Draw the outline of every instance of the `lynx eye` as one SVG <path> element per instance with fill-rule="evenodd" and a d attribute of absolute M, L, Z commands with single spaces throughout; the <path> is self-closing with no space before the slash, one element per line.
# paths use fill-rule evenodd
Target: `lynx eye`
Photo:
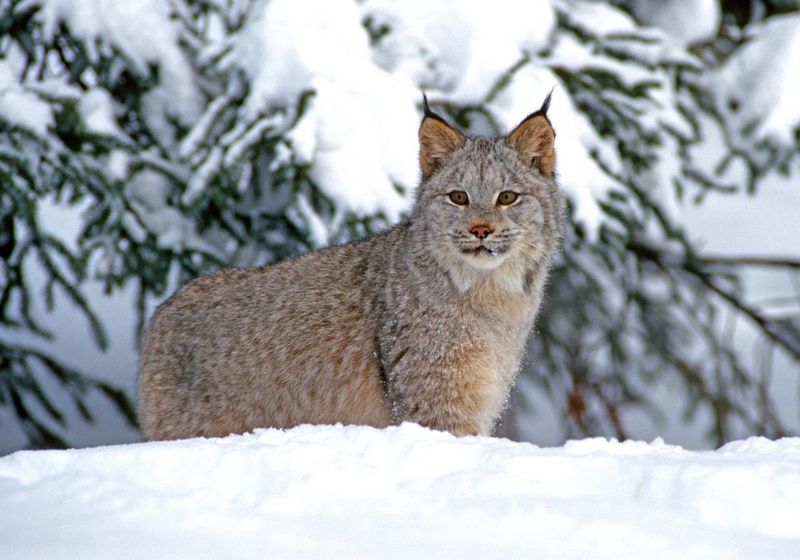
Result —
<path fill-rule="evenodd" d="M 498 204 L 506 206 L 510 205 L 516 202 L 520 194 L 512 191 L 503 191 L 499 193 L 497 200 Z"/>
<path fill-rule="evenodd" d="M 460 206 L 465 206 L 468 202 L 468 194 L 464 191 L 453 191 L 448 194 L 449 200 L 454 204 Z"/>

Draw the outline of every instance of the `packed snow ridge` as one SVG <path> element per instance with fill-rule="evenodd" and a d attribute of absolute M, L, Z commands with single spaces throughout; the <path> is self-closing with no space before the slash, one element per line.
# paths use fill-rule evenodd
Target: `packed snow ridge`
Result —
<path fill-rule="evenodd" d="M 260 430 L 248 435 L 61 451 L 21 451 L 0 459 L 0 557 L 17 559 L 92 558 L 571 558 L 800 559 L 800 437 L 771 441 L 760 437 L 732 443 L 716 451 L 695 452 L 664 444 L 587 439 L 551 449 L 486 437 L 457 437 L 408 424 L 381 430 L 363 427 L 303 426 L 290 430 Z"/>

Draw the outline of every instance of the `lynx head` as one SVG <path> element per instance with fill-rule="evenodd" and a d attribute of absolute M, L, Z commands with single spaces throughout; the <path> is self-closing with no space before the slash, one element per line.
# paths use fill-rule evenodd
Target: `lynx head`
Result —
<path fill-rule="evenodd" d="M 412 218 L 424 229 L 426 242 L 437 260 L 447 271 L 460 291 L 468 290 L 476 278 L 489 272 L 503 276 L 509 286 L 521 286 L 526 273 L 534 263 L 546 264 L 560 237 L 562 214 L 560 198 L 554 175 L 555 159 L 554 143 L 555 133 L 547 116 L 550 99 L 549 94 L 540 109 L 531 114 L 506 136 L 495 138 L 469 137 L 454 129 L 425 105 L 425 114 L 419 130 L 421 181 Z"/>

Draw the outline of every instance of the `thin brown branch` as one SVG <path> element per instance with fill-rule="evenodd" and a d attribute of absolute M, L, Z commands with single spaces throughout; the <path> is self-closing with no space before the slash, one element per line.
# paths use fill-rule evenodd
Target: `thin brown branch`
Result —
<path fill-rule="evenodd" d="M 769 257 L 752 255 L 738 256 L 712 255 L 703 255 L 698 257 L 702 264 L 707 265 L 742 266 L 750 266 L 776 268 L 787 268 L 800 269 L 800 258 L 795 259 L 788 257 Z"/>
<path fill-rule="evenodd" d="M 766 317 L 755 308 L 748 305 L 734 291 L 724 288 L 714 281 L 713 275 L 688 259 L 683 258 L 679 261 L 682 269 L 696 277 L 703 285 L 753 322 L 762 332 L 766 337 L 774 342 L 796 360 L 800 362 L 800 341 L 793 337 L 787 335 L 778 324 Z M 663 252 L 653 245 L 632 242 L 628 244 L 628 248 L 644 258 L 650 260 L 663 269 L 667 269 L 667 262 L 676 262 L 676 255 Z"/>
<path fill-rule="evenodd" d="M 757 325 L 762 331 L 766 337 L 774 341 L 784 350 L 794 357 L 794 359 L 800 361 L 800 343 L 796 340 L 788 336 L 772 321 L 765 317 L 755 309 L 749 306 L 738 297 L 735 293 L 716 284 L 711 277 L 701 271 L 697 271 L 691 266 L 687 266 L 686 269 L 694 274 L 704 285 L 747 317 Z"/>

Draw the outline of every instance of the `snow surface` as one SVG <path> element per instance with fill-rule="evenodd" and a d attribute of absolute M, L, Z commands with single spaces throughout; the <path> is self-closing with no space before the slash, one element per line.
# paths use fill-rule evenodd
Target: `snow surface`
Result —
<path fill-rule="evenodd" d="M 62 451 L 22 451 L 0 459 L 0 557 L 17 559 L 58 558 L 396 558 L 701 559 L 798 559 L 800 553 L 800 438 L 771 441 L 760 437 L 732 443 L 714 452 L 692 452 L 662 443 L 620 442 L 597 439 L 572 441 L 557 449 L 490 438 L 458 438 L 411 424 L 380 430 L 365 427 L 303 426 L 288 431 L 268 430 L 220 439 L 201 439 Z"/>

